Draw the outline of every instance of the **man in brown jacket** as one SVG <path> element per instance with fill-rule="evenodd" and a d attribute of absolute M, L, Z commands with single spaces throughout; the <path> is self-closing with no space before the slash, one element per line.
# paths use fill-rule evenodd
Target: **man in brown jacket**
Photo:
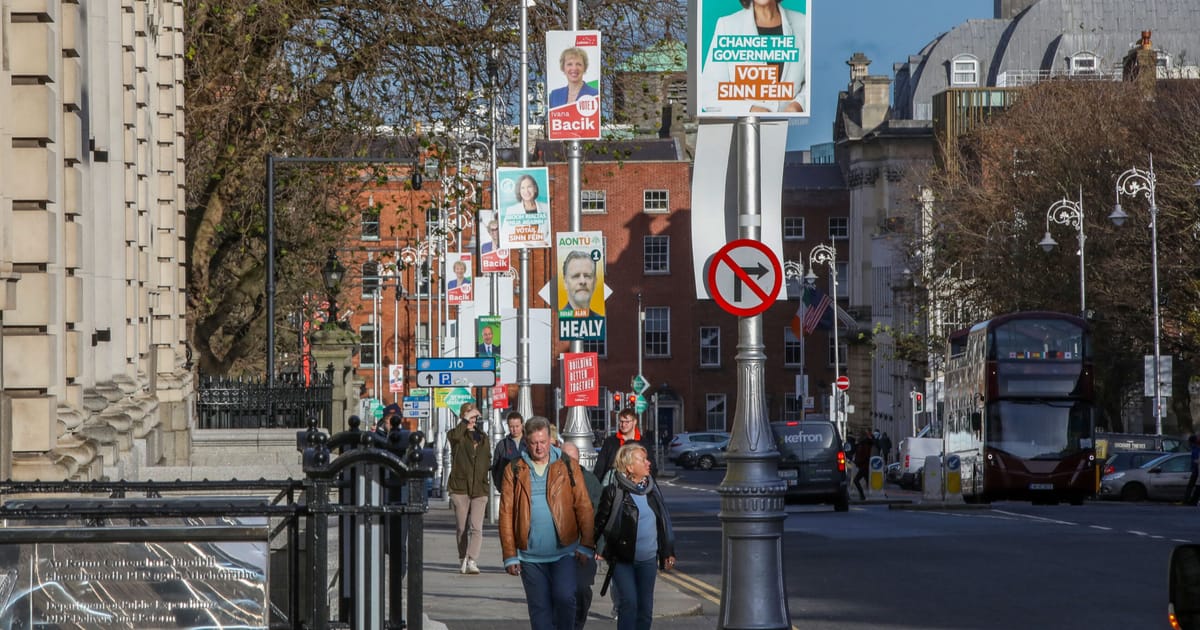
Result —
<path fill-rule="evenodd" d="M 456 517 L 456 536 L 460 561 L 460 572 L 464 574 L 480 574 L 477 564 L 482 544 L 482 525 L 489 493 L 489 480 L 491 453 L 489 438 L 477 425 L 481 413 L 474 403 L 465 403 L 459 408 L 460 423 L 448 432 L 447 438 L 452 450 L 450 476 L 447 484 L 451 503 Z"/>
<path fill-rule="evenodd" d="M 505 568 L 509 574 L 522 576 L 532 630 L 573 630 L 575 622 L 576 565 L 594 554 L 593 508 L 579 467 L 551 446 L 550 427 L 547 418 L 534 415 L 524 426 L 526 449 L 521 458 L 506 467 L 501 490 L 499 529 Z"/>

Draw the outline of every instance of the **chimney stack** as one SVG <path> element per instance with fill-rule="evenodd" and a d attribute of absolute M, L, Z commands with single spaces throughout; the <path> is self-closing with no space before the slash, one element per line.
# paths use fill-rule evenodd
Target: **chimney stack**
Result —
<path fill-rule="evenodd" d="M 1123 80 L 1134 82 L 1142 93 L 1144 98 L 1150 99 L 1154 98 L 1157 75 L 1157 54 L 1154 50 L 1151 38 L 1151 31 L 1141 31 L 1141 37 L 1136 46 L 1129 51 L 1123 61 Z"/>

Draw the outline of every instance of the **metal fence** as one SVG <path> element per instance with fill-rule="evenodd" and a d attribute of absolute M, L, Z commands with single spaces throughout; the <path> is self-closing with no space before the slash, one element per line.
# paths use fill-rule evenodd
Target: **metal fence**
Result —
<path fill-rule="evenodd" d="M 209 429 L 306 428 L 316 419 L 316 425 L 327 430 L 332 429 L 332 416 L 333 370 L 331 365 L 324 373 L 315 372 L 309 378 L 296 374 L 279 375 L 272 384 L 265 379 L 251 379 L 214 376 L 201 376 L 197 399 L 198 428 Z"/>

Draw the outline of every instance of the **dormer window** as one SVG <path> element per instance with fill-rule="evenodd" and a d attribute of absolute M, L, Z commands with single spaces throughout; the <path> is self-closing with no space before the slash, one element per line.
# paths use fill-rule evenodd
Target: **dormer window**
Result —
<path fill-rule="evenodd" d="M 953 58 L 952 65 L 951 85 L 955 87 L 975 87 L 979 85 L 978 76 L 978 70 L 979 64 L 977 58 L 972 55 L 960 55 Z"/>
<path fill-rule="evenodd" d="M 1156 67 L 1166 69 L 1171 67 L 1171 57 L 1169 54 L 1162 51 L 1156 51 Z"/>
<path fill-rule="evenodd" d="M 1093 53 L 1089 52 L 1078 52 L 1070 58 L 1070 75 L 1093 75 L 1097 73 L 1099 66 L 1099 57 Z"/>

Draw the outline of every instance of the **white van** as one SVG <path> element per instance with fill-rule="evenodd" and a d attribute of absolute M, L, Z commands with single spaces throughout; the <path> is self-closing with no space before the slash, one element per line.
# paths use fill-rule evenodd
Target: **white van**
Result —
<path fill-rule="evenodd" d="M 942 438 L 923 437 L 929 433 L 928 425 L 918 433 L 918 437 L 906 437 L 900 443 L 900 469 L 899 484 L 903 489 L 921 489 L 923 469 L 926 457 L 930 455 L 941 456 L 943 443 Z"/>

